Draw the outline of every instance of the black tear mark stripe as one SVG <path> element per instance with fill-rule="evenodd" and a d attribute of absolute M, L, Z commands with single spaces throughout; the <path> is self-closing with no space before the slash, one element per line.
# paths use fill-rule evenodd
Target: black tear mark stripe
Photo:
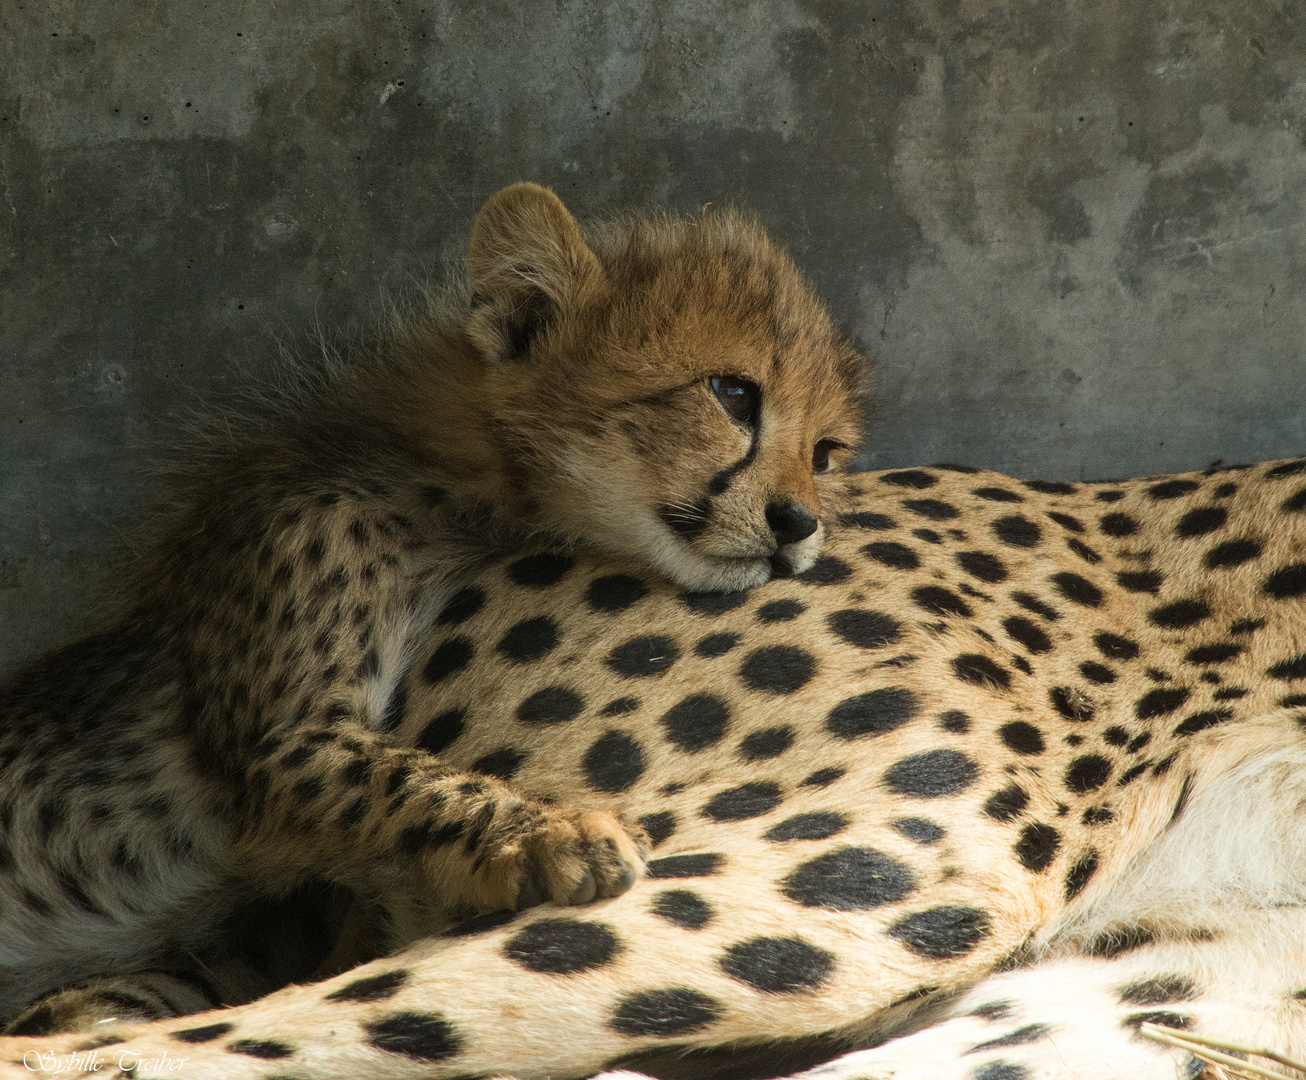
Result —
<path fill-rule="evenodd" d="M 737 461 L 717 472 L 709 481 L 707 490 L 710 497 L 715 497 L 725 493 L 737 475 L 754 461 L 760 445 L 761 426 L 757 425 L 753 429 L 749 448 L 745 455 Z"/>

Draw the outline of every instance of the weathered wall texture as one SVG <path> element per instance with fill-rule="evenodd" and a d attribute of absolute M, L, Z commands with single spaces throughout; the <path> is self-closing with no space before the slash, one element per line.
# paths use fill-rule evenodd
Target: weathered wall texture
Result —
<path fill-rule="evenodd" d="M 687 210 L 732 199 L 754 208 L 815 279 L 842 321 L 879 360 L 880 401 L 863 462 L 872 468 L 946 459 L 1050 478 L 1096 478 L 1306 452 L 1303 352 L 1306 348 L 1306 29 L 1296 0 L 1088 0 L 865 0 L 627 0 L 372 0 L 136 0 L 2 0 L 0 29 L 0 671 L 72 630 L 86 607 L 113 537 L 149 487 L 136 463 L 164 447 L 188 409 L 270 362 L 278 335 L 295 341 L 315 324 L 366 328 L 383 295 L 459 256 L 473 211 L 498 186 L 525 177 L 552 184 L 580 215 L 651 203 Z"/>

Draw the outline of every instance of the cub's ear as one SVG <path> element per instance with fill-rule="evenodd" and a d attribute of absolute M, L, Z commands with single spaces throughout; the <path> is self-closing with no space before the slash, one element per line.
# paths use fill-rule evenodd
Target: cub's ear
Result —
<path fill-rule="evenodd" d="M 569 305 L 578 302 L 586 292 L 601 285 L 604 275 L 597 258 L 583 240 L 576 221 L 553 192 L 535 183 L 517 183 L 496 193 L 483 206 L 472 225 L 469 260 L 472 293 L 468 332 L 473 341 L 491 361 L 514 361 L 526 355 L 533 339 Z"/>

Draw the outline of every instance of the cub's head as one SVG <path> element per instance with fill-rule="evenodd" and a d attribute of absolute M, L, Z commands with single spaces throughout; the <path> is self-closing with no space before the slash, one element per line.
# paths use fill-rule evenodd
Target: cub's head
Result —
<path fill-rule="evenodd" d="M 769 242 L 761 228 L 731 212 L 711 213 L 692 220 L 628 219 L 584 235 L 555 194 L 534 184 L 516 184 L 491 197 L 474 222 L 470 248 L 471 299 L 466 332 L 483 360 L 486 403 L 540 526 L 582 544 L 641 560 L 690 590 L 735 590 L 808 569 L 817 556 L 837 478 L 859 440 L 866 363 L 842 339 L 788 257 Z"/>

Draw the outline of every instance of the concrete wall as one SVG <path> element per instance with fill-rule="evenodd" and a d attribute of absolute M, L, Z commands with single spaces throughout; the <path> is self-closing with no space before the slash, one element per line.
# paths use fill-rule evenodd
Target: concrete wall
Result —
<path fill-rule="evenodd" d="M 367 327 L 382 295 L 460 255 L 473 211 L 498 186 L 525 177 L 553 185 L 580 215 L 650 203 L 686 210 L 730 199 L 753 207 L 820 285 L 841 320 L 879 360 L 881 393 L 863 463 L 873 468 L 945 459 L 1051 478 L 1096 478 L 1306 452 L 1303 362 L 1306 321 L 1306 25 L 1295 0 L 1089 0 L 1079 3 L 966 0 L 611 0 L 280 0 L 275 4 L 242 0 L 4 0 L 0 23 L 0 670 L 72 631 L 82 616 L 113 538 L 150 485 L 138 464 L 164 447 L 188 409 L 270 363 L 278 336 L 297 341 L 314 325 Z"/>

